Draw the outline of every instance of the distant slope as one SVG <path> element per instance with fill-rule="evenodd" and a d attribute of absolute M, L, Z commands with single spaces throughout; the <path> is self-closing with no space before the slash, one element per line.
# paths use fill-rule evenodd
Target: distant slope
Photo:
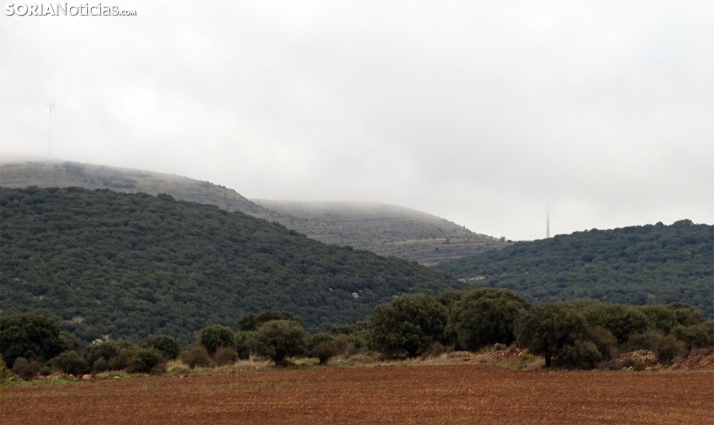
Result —
<path fill-rule="evenodd" d="M 0 314 L 35 311 L 61 320 L 62 326 L 86 341 L 105 334 L 136 339 L 151 333 L 161 332 L 176 336 L 186 343 L 194 339 L 193 332 L 208 324 L 219 323 L 236 327 L 237 319 L 245 313 L 270 308 L 285 309 L 300 315 L 310 330 L 328 329 L 332 325 L 364 319 L 377 304 L 391 300 L 393 296 L 411 292 L 433 293 L 466 285 L 447 275 L 407 261 L 382 257 L 370 252 L 332 246 L 317 242 L 277 224 L 236 212 L 230 213 L 212 206 L 176 201 L 166 195 L 122 194 L 106 190 L 88 191 L 80 188 L 58 189 L 0 189 Z"/>
<path fill-rule="evenodd" d="M 287 227 L 305 234 L 314 239 L 333 245 L 347 245 L 372 251 L 381 255 L 390 255 L 432 266 L 440 262 L 507 246 L 507 242 L 484 235 L 478 234 L 447 220 L 422 212 L 402 207 L 384 204 L 360 202 L 301 202 L 254 199 L 252 201 L 270 210 L 278 212 L 281 216 L 278 220 Z"/>
<path fill-rule="evenodd" d="M 630 227 L 611 230 L 592 230 L 531 242 L 521 242 L 499 251 L 492 251 L 476 256 L 440 264 L 435 268 L 480 285 L 511 289 L 537 302 L 572 299 L 586 297 L 607 301 L 634 304 L 684 302 L 702 309 L 710 318 L 714 318 L 714 253 L 713 249 L 714 225 L 694 224 L 689 220 L 682 220 L 668 226 L 662 224 Z"/>
<path fill-rule="evenodd" d="M 170 174 L 73 162 L 45 162 L 0 163 L 0 186 L 11 188 L 25 188 L 33 185 L 41 188 L 54 187 L 82 187 L 86 189 L 109 189 L 116 192 L 135 193 L 146 193 L 154 196 L 163 193 L 170 194 L 174 199 L 214 205 L 226 210 L 269 216 L 269 212 L 242 196 L 234 190 L 207 182 Z"/>
<path fill-rule="evenodd" d="M 157 194 L 166 193 L 178 200 L 214 205 L 229 211 L 239 211 L 282 224 L 312 238 L 329 244 L 341 246 L 348 245 L 387 256 L 391 255 L 426 265 L 433 265 L 439 262 L 477 253 L 508 245 L 501 240 L 478 234 L 448 221 L 428 214 L 396 206 L 365 203 L 330 203 L 326 204 L 280 201 L 259 201 L 264 207 L 247 199 L 232 189 L 206 182 L 170 174 L 71 162 L 30 161 L 26 162 L 7 162 L 0 164 L 0 186 L 12 188 L 39 187 L 82 187 L 88 189 L 108 189 L 116 192 Z"/>

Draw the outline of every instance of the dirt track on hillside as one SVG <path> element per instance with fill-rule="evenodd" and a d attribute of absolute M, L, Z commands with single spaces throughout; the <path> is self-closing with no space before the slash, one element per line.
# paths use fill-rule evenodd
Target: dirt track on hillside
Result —
<path fill-rule="evenodd" d="M 466 365 L 442 366 L 396 366 L 314 370 L 249 371 L 185 377 L 148 377 L 129 380 L 0 387 L 4 400 L 0 408 L 0 423 L 5 424 L 349 424 L 676 424 L 714 424 L 714 372 L 633 373 L 573 372 L 522 372 L 493 367 Z"/>

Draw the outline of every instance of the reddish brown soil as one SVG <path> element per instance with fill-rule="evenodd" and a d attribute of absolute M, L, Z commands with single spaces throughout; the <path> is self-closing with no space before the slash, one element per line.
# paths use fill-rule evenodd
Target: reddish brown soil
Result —
<path fill-rule="evenodd" d="M 187 377 L 151 377 L 128 380 L 0 387 L 5 402 L 0 406 L 0 424 L 358 424 L 714 424 L 714 372 L 631 373 L 617 372 L 522 372 L 494 367 L 467 365 L 440 366 L 396 366 L 314 370 L 250 371 Z"/>

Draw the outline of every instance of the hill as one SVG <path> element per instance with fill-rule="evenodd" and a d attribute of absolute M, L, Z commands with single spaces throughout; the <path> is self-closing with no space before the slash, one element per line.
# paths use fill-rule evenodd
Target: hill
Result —
<path fill-rule="evenodd" d="M 240 195 L 234 190 L 207 182 L 170 174 L 73 162 L 47 161 L 36 161 L 32 162 L 5 162 L 0 165 L 0 186 L 10 188 L 23 188 L 34 186 L 42 188 L 55 187 L 81 187 L 87 189 L 107 189 L 118 192 L 129 193 L 144 193 L 156 196 L 162 193 L 168 194 L 178 200 L 214 205 L 229 211 L 239 211 L 251 214 L 258 214 L 268 217 L 271 213 Z"/>
<path fill-rule="evenodd" d="M 684 302 L 703 310 L 708 317 L 714 318 L 714 299 L 713 252 L 714 226 L 693 223 L 689 220 L 682 220 L 668 226 L 662 224 L 628 227 L 611 230 L 592 230 L 531 242 L 521 242 L 504 249 L 440 264 L 436 268 L 459 277 L 463 281 L 485 286 L 511 289 L 535 302 L 546 302 L 587 297 L 609 302 L 637 304 Z"/>
<path fill-rule="evenodd" d="M 401 294 L 413 292 L 433 293 L 466 285 L 447 275 L 407 261 L 345 247 L 330 246 L 310 239 L 279 224 L 206 205 L 177 201 L 167 195 L 126 194 L 105 190 L 89 191 L 81 188 L 15 189 L 0 188 L 0 309 L 3 315 L 30 310 L 60 320 L 62 327 L 86 341 L 108 334 L 113 338 L 140 338 L 151 333 L 164 333 L 178 337 L 184 343 L 193 340 L 192 333 L 208 324 L 217 323 L 235 327 L 239 317 L 246 313 L 271 308 L 288 310 L 301 316 L 309 330 L 325 330 L 336 324 L 351 323 L 367 317 L 375 306 Z"/>
<path fill-rule="evenodd" d="M 364 203 L 313 203 L 261 200 L 256 203 L 245 198 L 234 190 L 207 182 L 170 174 L 71 162 L 30 161 L 26 162 L 6 162 L 0 165 L 0 186 L 12 188 L 41 187 L 81 187 L 87 189 L 105 189 L 126 193 L 168 194 L 178 200 L 214 205 L 229 211 L 238 211 L 271 221 L 276 221 L 313 239 L 337 246 L 348 245 L 386 256 L 394 256 L 426 265 L 433 265 L 439 262 L 507 246 L 505 241 L 478 234 L 448 221 L 422 212 L 389 205 Z"/>
<path fill-rule="evenodd" d="M 503 247 L 508 245 L 507 241 L 475 233 L 464 227 L 444 219 L 422 212 L 402 207 L 378 203 L 350 202 L 304 202 L 255 199 L 251 200 L 265 208 L 282 214 L 278 221 L 287 227 L 298 231 L 324 243 L 343 246 L 347 245 L 371 251 L 386 256 L 390 255 L 418 262 L 425 265 L 434 265 L 440 262 Z"/>

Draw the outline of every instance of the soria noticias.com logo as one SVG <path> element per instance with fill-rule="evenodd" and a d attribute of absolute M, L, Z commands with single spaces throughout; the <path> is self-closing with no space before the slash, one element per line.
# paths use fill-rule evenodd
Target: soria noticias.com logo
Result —
<path fill-rule="evenodd" d="M 5 16 L 25 17 L 30 16 L 90 16 L 95 17 L 100 16 L 104 17 L 129 16 L 137 16 L 136 10 L 123 10 L 116 6 L 103 5 L 102 3 L 94 4 L 84 3 L 86 4 L 54 3 L 33 3 L 29 4 L 23 3 L 9 3 L 5 9 Z"/>

